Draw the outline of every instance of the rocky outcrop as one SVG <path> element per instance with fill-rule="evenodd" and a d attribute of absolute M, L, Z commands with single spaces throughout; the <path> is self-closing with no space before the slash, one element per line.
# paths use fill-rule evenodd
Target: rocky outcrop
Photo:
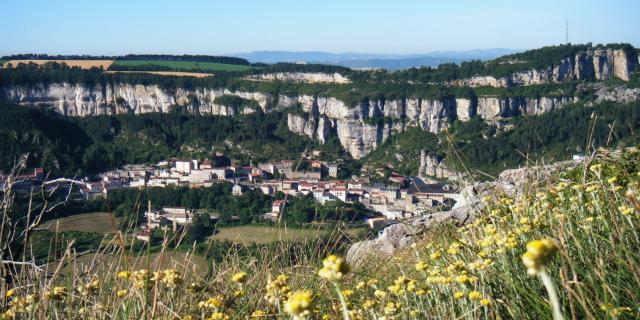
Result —
<path fill-rule="evenodd" d="M 249 100 L 255 100 L 264 111 L 269 111 L 275 102 L 271 95 L 257 92 L 232 91 L 225 89 L 212 89 L 202 88 L 191 90 L 182 89 L 168 90 L 156 85 L 104 84 L 91 87 L 77 84 L 58 83 L 47 85 L 41 85 L 26 87 L 19 86 L 5 87 L 0 88 L 0 97 L 2 101 L 19 104 L 49 104 L 58 113 L 69 116 L 89 116 L 109 114 L 123 114 L 132 113 L 137 114 L 153 112 L 170 112 L 173 107 L 180 106 L 195 114 L 232 115 L 245 112 L 245 110 L 236 110 L 228 106 L 220 105 L 215 102 L 216 98 L 226 95 L 234 95 Z"/>
<path fill-rule="evenodd" d="M 476 114 L 483 119 L 488 120 L 496 120 L 521 115 L 538 115 L 555 110 L 567 104 L 577 102 L 578 98 L 565 96 L 557 97 L 543 97 L 535 98 L 513 97 L 504 98 L 487 96 L 477 98 L 477 105 L 475 105 Z"/>
<path fill-rule="evenodd" d="M 534 69 L 515 73 L 502 77 L 497 78 L 492 76 L 477 76 L 453 81 L 449 84 L 457 86 L 480 87 L 486 86 L 495 87 L 503 87 L 560 83 L 575 80 L 608 80 L 613 78 L 617 78 L 628 82 L 636 65 L 640 63 L 636 55 L 621 49 L 600 49 L 596 48 L 577 53 L 574 57 L 568 57 L 561 60 L 556 65 L 550 66 L 544 69 Z"/>
<path fill-rule="evenodd" d="M 282 72 L 284 73 L 279 73 L 257 74 L 246 77 L 247 80 L 270 81 L 284 81 L 289 82 L 312 83 L 327 83 L 346 84 L 351 82 L 348 78 L 338 73 L 332 73 L 334 74 L 316 72 L 318 73 Z"/>
<path fill-rule="evenodd" d="M 625 86 L 620 85 L 611 87 L 600 84 L 595 84 L 593 88 L 595 92 L 596 98 L 595 102 L 598 103 L 606 101 L 610 101 L 626 103 L 632 102 L 640 100 L 640 88 L 629 88 Z"/>
<path fill-rule="evenodd" d="M 390 225 L 383 229 L 375 239 L 363 241 L 354 244 L 348 249 L 347 260 L 357 266 L 371 259 L 388 258 L 397 251 L 407 247 L 414 242 L 416 238 L 426 234 L 436 226 L 448 223 L 460 226 L 472 222 L 485 206 L 481 200 L 486 195 L 496 196 L 502 194 L 513 196 L 524 192 L 525 186 L 533 184 L 543 184 L 556 173 L 574 168 L 581 162 L 575 161 L 564 161 L 544 166 L 507 170 L 501 173 L 496 181 L 472 184 L 462 189 L 452 210 L 429 214 L 409 219 L 400 223 Z"/>
<path fill-rule="evenodd" d="M 461 174 L 450 168 L 446 165 L 444 159 L 440 158 L 436 156 L 428 155 L 426 150 L 422 149 L 420 155 L 420 163 L 418 172 L 418 176 L 422 178 L 427 178 L 446 179 L 452 181 L 458 181 L 462 179 Z"/>
<path fill-rule="evenodd" d="M 355 243 L 350 247 L 347 253 L 347 261 L 351 264 L 356 266 L 361 265 L 371 259 L 387 258 L 393 255 L 396 251 L 407 247 L 413 242 L 415 237 L 426 233 L 435 226 L 445 223 L 452 223 L 456 225 L 462 225 L 473 220 L 476 212 L 466 207 L 464 208 L 431 214 L 412 219 L 409 223 L 397 223 L 389 226 L 382 230 L 378 237 L 372 240 L 368 240 Z"/>

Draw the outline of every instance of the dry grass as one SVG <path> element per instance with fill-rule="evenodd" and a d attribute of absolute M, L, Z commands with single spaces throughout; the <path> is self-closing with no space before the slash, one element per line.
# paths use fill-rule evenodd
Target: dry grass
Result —
<path fill-rule="evenodd" d="M 213 76 L 213 74 L 203 73 L 189 72 L 169 71 L 115 71 L 111 70 L 109 71 L 105 71 L 105 73 L 144 73 L 157 75 L 170 76 L 192 77 L 201 78 L 209 77 Z"/>
<path fill-rule="evenodd" d="M 112 272 L 118 272 L 126 265 L 131 270 L 143 269 L 160 270 L 175 268 L 197 275 L 201 278 L 205 276 L 208 270 L 208 262 L 202 257 L 182 252 L 164 252 L 160 253 L 153 253 L 149 255 L 131 256 L 117 256 L 107 253 L 92 253 L 82 254 L 65 261 L 60 271 L 60 274 L 67 277 L 71 277 L 75 274 L 95 274 L 103 277 Z M 60 262 L 49 263 L 47 270 L 52 273 Z"/>
<path fill-rule="evenodd" d="M 269 243 L 277 241 L 290 241 L 297 242 L 308 241 L 324 235 L 330 234 L 332 232 L 321 229 L 303 229 L 281 228 L 266 226 L 261 226 L 248 225 L 244 226 L 222 228 L 211 238 L 221 241 L 227 240 L 236 243 L 250 244 L 255 242 L 260 244 Z"/>
<path fill-rule="evenodd" d="M 115 233 L 118 231 L 117 220 L 110 213 L 100 212 L 96 212 L 94 213 L 90 213 L 80 214 L 44 222 L 39 229 L 62 232 L 71 231 L 101 233 Z"/>
<path fill-rule="evenodd" d="M 30 59 L 26 60 L 10 60 L 3 64 L 3 66 L 5 69 L 10 62 L 14 67 L 21 63 L 27 64 L 30 63 L 34 63 L 40 65 L 50 62 L 64 63 L 71 67 L 79 67 L 83 69 L 89 69 L 93 67 L 107 69 L 115 62 L 112 60 L 35 60 Z"/>

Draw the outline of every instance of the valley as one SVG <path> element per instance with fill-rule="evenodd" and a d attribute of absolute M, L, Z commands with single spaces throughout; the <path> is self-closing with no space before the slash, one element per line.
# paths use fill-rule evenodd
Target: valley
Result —
<path fill-rule="evenodd" d="M 26 54 L 2 57 L 0 76 L 0 183 L 5 207 L 16 240 L 8 246 L 26 260 L 13 269 L 32 267 L 33 277 L 95 279 L 76 291 L 82 298 L 100 278 L 116 289 L 118 299 L 154 292 L 160 296 L 172 295 L 177 287 L 200 300 L 197 310 L 178 298 L 176 308 L 208 314 L 209 292 L 220 292 L 221 301 L 240 318 L 249 316 L 235 301 L 244 301 L 253 308 L 264 303 L 262 288 L 273 285 L 274 269 L 309 285 L 309 270 L 327 256 L 324 268 L 344 256 L 355 270 L 353 287 L 388 304 L 393 299 L 416 305 L 423 295 L 442 318 L 461 314 L 477 319 L 481 312 L 520 313 L 530 304 L 548 304 L 518 292 L 532 287 L 513 266 L 523 239 L 550 233 L 553 226 L 567 224 L 579 246 L 610 245 L 600 240 L 616 236 L 632 244 L 637 206 L 635 189 L 640 123 L 640 51 L 629 44 L 585 44 L 548 46 L 483 61 L 477 60 L 398 70 L 357 70 L 335 65 L 296 63 L 258 63 L 235 57 L 192 55 L 57 56 Z M 252 270 L 261 283 L 254 288 L 245 287 L 238 279 L 241 270 Z M 341 290 L 334 281 L 337 293 L 368 300 L 367 295 Z M 432 301 L 450 301 L 456 311 L 444 312 L 445 305 Z M 592 221 L 612 221 L 614 228 L 598 226 Z M 631 282 L 630 272 L 620 271 L 619 276 Z M 629 252 L 609 250 L 618 259 Z M 576 272 L 584 277 L 583 257 Z M 563 244 L 562 250 L 574 250 L 572 242 Z M 399 275 L 396 280 L 384 278 L 387 273 Z M 620 292 L 627 302 L 638 300 Z M 509 277 L 506 286 L 497 274 Z M 275 316 L 281 309 L 267 306 Z M 376 286 L 378 278 L 389 286 Z M 581 280 L 593 287 L 594 279 Z M 598 262 L 604 271 L 612 266 Z M 426 318 L 425 309 L 414 312 Z"/>

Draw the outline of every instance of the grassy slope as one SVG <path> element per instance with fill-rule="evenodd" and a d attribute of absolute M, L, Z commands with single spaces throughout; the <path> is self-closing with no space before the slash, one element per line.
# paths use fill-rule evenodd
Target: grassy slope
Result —
<path fill-rule="evenodd" d="M 237 65 L 216 63 L 204 62 L 178 61 L 166 61 L 144 60 L 116 60 L 114 64 L 116 66 L 125 66 L 129 67 L 136 66 L 159 66 L 168 67 L 183 71 L 193 69 L 199 69 L 207 71 L 244 71 L 250 69 L 250 67 L 245 65 Z"/>
<path fill-rule="evenodd" d="M 52 231 L 56 230 L 56 224 L 58 224 L 57 231 L 62 232 L 71 231 L 101 233 L 113 233 L 118 231 L 117 219 L 113 217 L 110 213 L 101 212 L 78 214 L 54 220 L 47 221 L 41 225 L 40 229 L 48 229 Z"/>
<path fill-rule="evenodd" d="M 0 59 L 0 66 L 2 66 L 5 62 L 9 61 L 7 60 Z"/>
<path fill-rule="evenodd" d="M 552 278 L 565 319 L 635 319 L 639 317 L 640 264 L 638 223 L 640 218 L 639 180 L 640 176 L 640 150 L 631 148 L 622 153 L 601 152 L 595 160 L 583 167 L 556 173 L 526 185 L 522 194 L 510 196 L 496 192 L 483 200 L 487 207 L 476 213 L 476 219 L 462 228 L 452 226 L 435 226 L 421 236 L 412 247 L 396 253 L 393 258 L 375 259 L 347 273 L 337 284 L 346 297 L 347 306 L 352 312 L 351 319 L 379 319 L 384 316 L 402 319 L 551 319 L 548 294 L 539 277 L 528 275 L 521 258 L 524 251 L 537 252 L 527 245 L 531 240 L 548 239 L 557 247 L 557 252 L 545 251 L 545 258 L 536 258 L 537 268 Z M 216 310 L 197 306 L 199 301 L 206 301 L 219 306 L 214 297 L 227 303 L 217 309 L 233 319 L 247 319 L 256 309 L 281 319 L 287 317 L 284 306 L 290 299 L 284 290 L 311 290 L 316 296 L 309 311 L 315 318 L 342 319 L 339 300 L 333 285 L 317 276 L 322 263 L 315 257 L 300 250 L 299 245 L 282 245 L 261 251 L 248 262 L 233 254 L 226 255 L 224 261 L 213 265 L 211 276 L 197 281 L 195 286 L 188 284 L 197 276 L 189 267 L 175 266 L 182 281 L 160 280 L 145 286 L 145 277 L 130 280 L 117 279 L 116 271 L 141 266 L 122 263 L 111 255 L 102 263 L 110 272 L 103 274 L 96 269 L 85 269 L 87 274 L 71 273 L 70 277 L 56 281 L 66 293 L 91 283 L 96 278 L 102 281 L 94 294 L 57 294 L 58 303 L 36 298 L 25 318 L 55 318 L 82 310 L 93 318 L 142 318 L 152 313 L 152 318 L 163 319 L 191 316 L 195 318 L 210 317 Z M 49 281 L 41 281 L 34 287 L 27 285 L 33 280 L 21 273 L 16 300 L 28 293 L 41 292 Z M 232 274 L 246 271 L 247 277 L 242 285 L 232 282 Z M 267 282 L 279 274 L 286 274 L 286 278 L 267 287 Z M 126 297 L 116 297 L 116 291 L 127 288 Z M 162 307 L 154 308 L 147 297 L 151 297 Z M 263 298 L 274 294 L 273 305 Z M 151 270 L 163 270 L 166 266 L 150 266 Z M 242 287 L 242 294 L 235 294 Z"/>

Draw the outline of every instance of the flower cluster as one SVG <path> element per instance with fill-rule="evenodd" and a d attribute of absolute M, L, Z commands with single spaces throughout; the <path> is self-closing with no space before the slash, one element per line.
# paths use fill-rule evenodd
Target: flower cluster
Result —
<path fill-rule="evenodd" d="M 526 248 L 526 252 L 522 255 L 522 259 L 523 263 L 527 268 L 527 272 L 531 275 L 535 275 L 539 273 L 543 268 L 551 259 L 558 249 L 556 245 L 552 240 L 546 239 L 540 240 L 534 240 L 527 243 Z"/>
<path fill-rule="evenodd" d="M 343 258 L 339 257 L 335 255 L 331 255 L 323 260 L 323 267 L 319 270 L 318 275 L 323 278 L 331 282 L 335 282 L 341 280 L 344 276 L 349 270 L 349 267 Z"/>

